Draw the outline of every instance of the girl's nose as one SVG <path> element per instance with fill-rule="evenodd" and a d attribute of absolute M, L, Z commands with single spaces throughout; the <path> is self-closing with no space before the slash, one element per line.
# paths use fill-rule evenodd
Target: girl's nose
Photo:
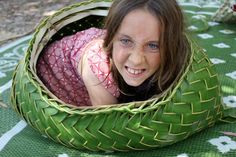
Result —
<path fill-rule="evenodd" d="M 142 64 L 145 59 L 144 52 L 143 54 L 142 50 L 138 49 L 133 49 L 131 53 L 130 54 L 128 59 L 131 64 L 134 65 L 138 65 Z"/>

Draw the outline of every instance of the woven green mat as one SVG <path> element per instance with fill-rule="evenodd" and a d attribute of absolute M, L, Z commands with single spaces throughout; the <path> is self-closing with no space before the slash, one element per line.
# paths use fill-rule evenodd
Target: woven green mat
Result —
<path fill-rule="evenodd" d="M 236 157 L 236 136 L 224 134 L 222 132 L 232 132 L 236 133 L 236 124 L 218 123 L 214 126 L 206 129 L 196 134 L 185 140 L 170 146 L 146 151 L 120 152 L 84 152 L 68 148 L 54 142 L 33 129 L 18 117 L 18 116 L 12 109 L 9 104 L 9 99 L 10 93 L 12 72 L 17 63 L 23 56 L 31 36 L 28 36 L 0 48 L 0 98 L 6 105 L 0 104 L 0 157 L 24 157 L 28 156 L 33 157 L 99 157 L 103 156 L 110 157 L 134 157 L 163 157 L 167 156 L 180 157 L 190 157 L 229 156 Z M 206 51 L 212 61 L 216 66 L 221 84 L 224 101 L 228 106 L 236 107 L 236 25 L 214 23 L 210 19 L 210 18 L 217 8 L 215 5 L 201 6 L 194 4 L 181 3 L 189 22 L 189 28 L 193 31 L 192 36 Z"/>

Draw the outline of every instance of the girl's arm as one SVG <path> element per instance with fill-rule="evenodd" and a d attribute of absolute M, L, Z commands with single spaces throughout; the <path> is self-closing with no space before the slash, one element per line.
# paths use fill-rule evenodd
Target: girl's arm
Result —
<path fill-rule="evenodd" d="M 88 51 L 85 51 L 85 52 L 78 66 L 78 70 L 84 82 L 90 97 L 91 102 L 93 106 L 95 106 L 113 104 L 117 103 L 117 98 L 110 93 L 105 87 L 102 83 L 97 77 L 92 70 L 89 64 L 88 57 Z"/>

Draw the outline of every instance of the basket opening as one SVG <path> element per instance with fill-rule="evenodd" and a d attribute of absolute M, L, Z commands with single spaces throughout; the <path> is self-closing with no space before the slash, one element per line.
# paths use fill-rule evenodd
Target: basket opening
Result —
<path fill-rule="evenodd" d="M 104 18 L 104 16 L 91 15 L 74 22 L 67 25 L 62 28 L 54 35 L 52 37 L 47 45 L 47 46 L 51 43 L 57 40 L 59 40 L 66 36 L 72 35 L 76 33 L 77 32 L 88 29 L 92 27 L 101 28 L 103 28 Z"/>

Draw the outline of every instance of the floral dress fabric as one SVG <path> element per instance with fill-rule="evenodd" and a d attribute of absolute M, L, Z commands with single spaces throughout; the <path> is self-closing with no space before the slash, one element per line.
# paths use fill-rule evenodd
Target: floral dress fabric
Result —
<path fill-rule="evenodd" d="M 37 73 L 39 77 L 46 87 L 57 97 L 61 100 L 67 103 L 78 106 L 91 106 L 91 102 L 89 98 L 89 95 L 82 79 L 77 70 L 78 64 L 83 55 L 86 49 L 89 66 L 92 71 L 101 83 L 113 96 L 118 97 L 119 95 L 119 91 L 114 81 L 110 72 L 110 66 L 109 57 L 103 52 L 102 54 L 102 45 L 103 41 L 102 36 L 104 36 L 106 32 L 103 30 L 95 28 L 90 28 L 90 29 L 79 32 L 71 36 L 66 37 L 49 45 L 44 51 L 39 58 L 37 65 Z"/>

